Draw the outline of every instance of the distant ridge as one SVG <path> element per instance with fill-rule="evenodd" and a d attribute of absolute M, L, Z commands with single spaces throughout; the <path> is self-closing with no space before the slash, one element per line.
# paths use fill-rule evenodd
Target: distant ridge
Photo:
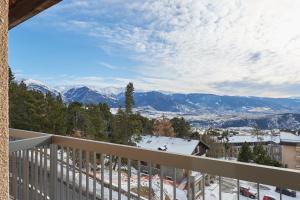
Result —
<path fill-rule="evenodd" d="M 136 107 L 149 108 L 159 111 L 170 112 L 179 112 L 185 114 L 221 114 L 254 113 L 272 114 L 285 113 L 300 113 L 300 99 L 296 98 L 269 98 L 259 97 L 237 96 L 226 96 L 210 94 L 196 93 L 185 94 L 179 93 L 172 93 L 156 91 L 138 91 L 134 93 L 135 105 Z M 62 88 L 60 91 L 49 87 L 41 82 L 29 79 L 30 80 L 24 80 L 29 89 L 36 90 L 46 93 L 49 91 L 55 95 L 61 93 L 65 102 L 70 103 L 75 101 L 87 104 L 107 103 L 111 107 L 115 108 L 119 106 L 124 106 L 124 88 L 108 87 L 104 88 L 88 87 L 89 86 L 57 87 Z"/>

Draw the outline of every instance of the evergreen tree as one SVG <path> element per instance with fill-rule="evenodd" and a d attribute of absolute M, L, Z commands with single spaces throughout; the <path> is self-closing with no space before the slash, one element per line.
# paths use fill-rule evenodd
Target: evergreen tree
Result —
<path fill-rule="evenodd" d="M 125 96 L 125 110 L 126 114 L 130 114 L 132 113 L 132 109 L 134 105 L 134 97 L 133 99 L 134 88 L 133 83 L 130 82 L 126 87 Z"/>
<path fill-rule="evenodd" d="M 243 162 L 250 162 L 252 160 L 253 156 L 252 151 L 248 143 L 245 142 L 242 146 L 240 151 L 238 155 L 238 161 Z"/>
<path fill-rule="evenodd" d="M 266 163 L 267 159 L 268 161 L 267 154 L 267 153 L 265 149 L 264 149 L 262 144 L 258 144 L 254 146 L 253 151 L 253 158 L 254 162 L 258 164 L 262 164 Z"/>
<path fill-rule="evenodd" d="M 175 118 L 171 119 L 172 127 L 173 127 L 176 134 L 176 137 L 185 138 L 187 138 L 191 136 L 191 132 L 190 128 L 191 130 L 190 124 L 186 121 L 185 120 L 183 117 L 179 118 L 177 117 L 173 117 Z"/>
<path fill-rule="evenodd" d="M 104 118 L 104 114 L 101 112 L 100 105 L 89 105 L 87 108 L 87 112 L 89 116 L 90 120 L 95 128 L 96 134 L 95 132 L 95 136 L 97 139 L 104 140 L 106 139 L 106 122 Z"/>
<path fill-rule="evenodd" d="M 12 72 L 10 67 L 8 65 L 9 77 L 9 84 L 10 86 L 13 81 L 14 83 L 15 77 Z"/>

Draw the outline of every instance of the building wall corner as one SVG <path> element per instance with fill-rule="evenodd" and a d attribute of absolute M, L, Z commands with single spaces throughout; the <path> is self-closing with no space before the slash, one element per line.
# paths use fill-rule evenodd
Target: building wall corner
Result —
<path fill-rule="evenodd" d="M 8 155 L 9 151 L 8 146 L 9 142 L 8 127 L 9 120 L 8 111 L 8 18 L 9 0 L 0 0 L 0 184 L 0 199 L 8 199 L 9 197 L 8 167 L 9 158 Z"/>

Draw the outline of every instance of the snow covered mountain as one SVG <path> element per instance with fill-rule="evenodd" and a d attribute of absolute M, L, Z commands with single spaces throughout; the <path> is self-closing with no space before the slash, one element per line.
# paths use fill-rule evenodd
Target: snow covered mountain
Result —
<path fill-rule="evenodd" d="M 195 93 L 186 94 L 161 92 L 157 91 L 138 91 L 134 93 L 135 105 L 138 108 L 145 111 L 146 108 L 151 108 L 150 111 L 173 112 L 190 115 L 213 114 L 236 114 L 240 113 L 261 114 L 296 113 L 300 113 L 300 99 L 290 98 L 269 98 L 255 97 L 233 96 L 224 96 L 211 94 Z M 113 87 L 101 88 L 82 86 L 76 86 L 72 87 L 59 87 L 65 89 L 60 91 L 66 103 L 76 102 L 75 101 L 87 104 L 94 104 L 106 102 L 113 108 L 120 106 L 124 106 L 125 99 L 124 92 L 125 88 L 117 88 Z M 45 93 L 48 91 L 56 95 L 59 93 L 58 90 L 53 89 L 40 82 L 32 80 L 25 80 L 25 82 L 30 89 L 37 90 Z"/>
<path fill-rule="evenodd" d="M 60 92 L 57 90 L 49 87 L 43 83 L 39 81 L 31 79 L 25 79 L 27 80 L 22 80 L 30 90 L 34 90 L 42 92 L 44 94 L 45 94 L 49 92 L 51 92 L 51 94 L 55 96 L 59 94 Z"/>
<path fill-rule="evenodd" d="M 74 102 L 78 102 L 88 104 L 95 104 L 102 103 L 104 102 L 108 104 L 112 107 L 114 107 L 118 106 L 118 101 L 113 93 L 102 93 L 96 90 L 94 90 L 85 86 L 82 87 L 78 87 L 72 88 L 68 90 L 63 93 L 63 99 L 68 103 Z"/>

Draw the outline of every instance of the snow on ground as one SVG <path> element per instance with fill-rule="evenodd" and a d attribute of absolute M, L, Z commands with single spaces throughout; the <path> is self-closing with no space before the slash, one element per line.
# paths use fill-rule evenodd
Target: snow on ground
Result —
<path fill-rule="evenodd" d="M 236 185 L 237 181 L 234 179 L 227 178 L 223 178 L 222 181 L 223 181 L 222 188 L 222 199 L 229 200 L 237 200 L 237 189 Z M 209 185 L 211 186 L 206 186 L 205 191 L 205 199 L 214 200 L 219 200 L 219 187 L 218 182 L 216 183 Z M 275 191 L 275 187 L 273 186 L 266 185 L 260 184 L 260 199 L 258 200 L 263 200 L 264 195 L 270 195 L 278 200 L 280 199 L 280 194 L 276 192 Z M 240 187 L 243 187 L 248 188 L 256 193 L 257 193 L 257 184 L 246 181 L 240 181 Z M 300 192 L 297 192 L 297 194 L 296 198 L 287 196 L 286 195 L 282 195 L 282 200 L 299 200 L 300 198 Z M 250 198 L 240 195 L 240 200 L 249 200 Z M 232 187 L 228 186 L 230 185 L 234 186 Z"/>

